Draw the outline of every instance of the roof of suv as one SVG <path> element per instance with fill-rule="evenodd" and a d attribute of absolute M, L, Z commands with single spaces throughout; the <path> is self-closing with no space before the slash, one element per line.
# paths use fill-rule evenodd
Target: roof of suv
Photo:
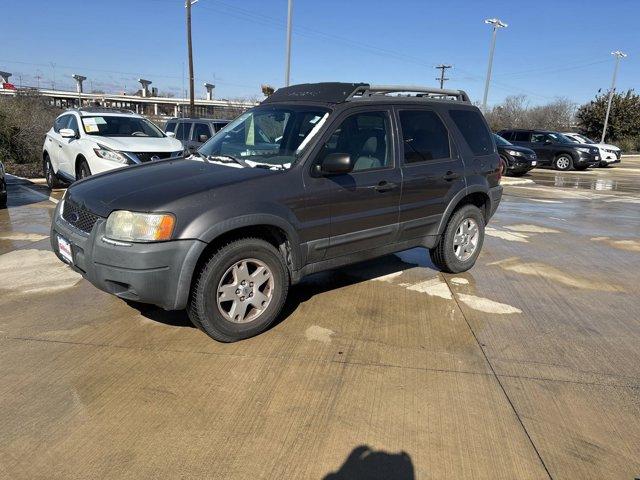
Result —
<path fill-rule="evenodd" d="M 121 109 L 102 107 L 84 107 L 82 108 L 71 108 L 66 110 L 63 114 L 74 112 L 78 113 L 81 117 L 86 116 L 93 116 L 97 114 L 101 115 L 114 116 L 122 116 L 143 117 L 131 110 L 125 109 Z"/>
<path fill-rule="evenodd" d="M 266 104 L 286 102 L 314 102 L 332 104 L 336 104 L 345 102 L 366 100 L 370 101 L 385 100 L 402 101 L 408 98 L 414 101 L 419 100 L 438 100 L 455 101 L 470 103 L 468 95 L 461 90 L 442 89 L 418 86 L 392 85 L 371 85 L 364 83 L 352 83 L 327 82 L 323 83 L 317 83 L 299 84 L 281 88 L 265 99 L 262 103 Z"/>

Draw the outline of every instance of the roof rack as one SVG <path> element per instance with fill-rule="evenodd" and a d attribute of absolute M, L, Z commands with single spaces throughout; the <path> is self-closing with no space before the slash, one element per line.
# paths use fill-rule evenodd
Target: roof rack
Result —
<path fill-rule="evenodd" d="M 333 103 L 340 103 L 354 99 L 386 95 L 394 93 L 401 94 L 408 94 L 413 93 L 412 98 L 421 98 L 455 100 L 468 103 L 470 102 L 468 95 L 462 90 L 441 89 L 417 86 L 393 85 L 371 85 L 364 83 L 352 83 L 324 82 L 326 83 L 299 84 L 281 88 L 265 99 L 262 103 L 310 101 Z"/>
<path fill-rule="evenodd" d="M 114 108 L 106 107 L 83 107 L 81 108 L 73 108 L 67 109 L 83 113 L 114 113 L 131 114 L 135 114 L 135 112 L 129 109 Z"/>
<path fill-rule="evenodd" d="M 410 85 L 361 85 L 356 88 L 346 100 L 362 97 L 370 97 L 378 95 L 386 95 L 391 93 L 406 94 L 415 93 L 414 97 L 453 100 L 469 103 L 470 101 L 468 94 L 464 90 L 443 89 Z"/>

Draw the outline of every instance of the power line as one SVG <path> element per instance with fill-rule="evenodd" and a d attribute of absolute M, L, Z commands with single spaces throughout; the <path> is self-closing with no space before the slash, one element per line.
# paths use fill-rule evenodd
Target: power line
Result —
<path fill-rule="evenodd" d="M 445 78 L 445 73 L 446 69 L 452 68 L 452 65 L 441 64 L 437 66 L 434 68 L 442 70 L 439 78 L 435 78 L 440 82 L 440 89 L 444 89 L 444 82 L 450 78 Z"/>

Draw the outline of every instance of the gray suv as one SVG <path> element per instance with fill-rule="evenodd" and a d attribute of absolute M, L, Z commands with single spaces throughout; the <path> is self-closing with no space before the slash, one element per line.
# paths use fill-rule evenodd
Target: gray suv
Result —
<path fill-rule="evenodd" d="M 228 120 L 218 119 L 186 118 L 172 118 L 165 123 L 164 133 L 173 133 L 177 139 L 181 141 L 186 152 L 193 152 L 230 122 Z"/>
<path fill-rule="evenodd" d="M 502 197 L 500 158 L 485 119 L 463 91 L 344 83 L 298 84 L 278 90 L 260 104 L 239 116 L 193 155 L 180 159 L 167 159 L 113 171 L 73 184 L 57 207 L 52 225 L 51 240 L 54 253 L 97 287 L 124 299 L 155 304 L 172 311 L 186 308 L 193 323 L 215 339 L 229 343 L 264 331 L 280 314 L 290 288 L 307 275 L 416 247 L 427 248 L 435 267 L 454 273 L 471 269 L 481 251 L 486 223 L 491 219 Z"/>

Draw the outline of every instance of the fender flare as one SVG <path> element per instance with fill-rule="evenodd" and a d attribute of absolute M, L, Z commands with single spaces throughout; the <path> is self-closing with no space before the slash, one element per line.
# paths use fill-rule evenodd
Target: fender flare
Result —
<path fill-rule="evenodd" d="M 294 270 L 301 268 L 302 256 L 301 256 L 299 235 L 294 227 L 289 221 L 279 216 L 272 214 L 261 213 L 257 214 L 247 214 L 234 217 L 224 220 L 213 225 L 200 235 L 200 240 L 209 244 L 222 235 L 237 229 L 242 228 L 265 225 L 279 228 L 284 232 L 289 243 L 292 264 L 291 267 Z"/>
<path fill-rule="evenodd" d="M 442 235 L 449 220 L 454 211 L 462 199 L 473 193 L 482 193 L 486 197 L 486 201 L 489 203 L 489 207 L 487 211 L 491 211 L 491 199 L 488 191 L 488 187 L 481 185 L 470 185 L 456 194 L 449 202 L 442 216 L 438 227 L 437 234 Z"/>

